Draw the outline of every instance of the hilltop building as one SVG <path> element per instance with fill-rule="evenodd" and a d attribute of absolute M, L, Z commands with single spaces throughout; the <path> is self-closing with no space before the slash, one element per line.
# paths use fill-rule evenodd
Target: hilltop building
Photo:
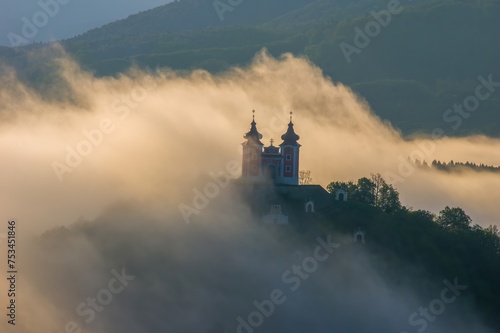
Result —
<path fill-rule="evenodd" d="M 299 167 L 301 146 L 298 142 L 300 138 L 295 132 L 292 115 L 286 131 L 281 137 L 282 143 L 274 147 L 274 140 L 270 139 L 270 145 L 266 147 L 261 141 L 264 137 L 258 131 L 254 113 L 249 132 L 243 135 L 246 141 L 242 143 L 243 154 L 242 161 L 242 175 L 237 183 L 241 192 L 250 204 L 253 214 L 265 224 L 292 225 L 300 226 L 311 220 L 316 220 L 335 205 L 335 201 L 321 185 L 299 185 L 299 179 L 300 171 Z M 347 195 L 343 193 L 337 196 L 337 201 L 343 201 L 347 199 Z"/>
<path fill-rule="evenodd" d="M 243 137 L 247 140 L 242 144 L 243 148 L 242 180 L 251 182 L 255 182 L 271 180 L 276 184 L 299 185 L 299 153 L 301 145 L 297 141 L 301 138 L 295 133 L 291 115 L 286 133 L 281 136 L 282 142 L 278 147 L 274 146 L 274 140 L 270 139 L 270 146 L 265 147 L 261 140 L 263 136 L 258 132 L 254 114 L 250 130 Z"/>

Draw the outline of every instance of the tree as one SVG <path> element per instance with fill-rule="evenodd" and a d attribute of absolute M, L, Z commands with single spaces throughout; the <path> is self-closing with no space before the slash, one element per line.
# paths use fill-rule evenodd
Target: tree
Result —
<path fill-rule="evenodd" d="M 299 173 L 299 184 L 302 185 L 306 185 L 311 184 L 313 180 L 311 176 L 311 171 L 309 170 L 301 170 Z"/>
<path fill-rule="evenodd" d="M 418 210 L 411 212 L 412 215 L 417 217 L 419 220 L 433 222 L 436 220 L 436 216 L 432 212 L 425 210 Z"/>
<path fill-rule="evenodd" d="M 401 209 L 402 207 L 399 197 L 399 193 L 395 190 L 393 186 L 387 183 L 380 174 L 371 174 L 371 179 L 364 177 L 359 179 L 355 185 L 353 182 L 332 182 L 327 186 L 327 190 L 333 195 L 335 195 L 336 191 L 340 189 L 346 190 L 352 200 L 364 203 L 378 208 L 387 213 L 392 213 Z"/>
<path fill-rule="evenodd" d="M 385 185 L 387 185 L 380 173 L 376 173 L 378 174 L 371 174 L 371 180 L 373 184 L 374 198 L 374 205 L 379 208 L 379 204 L 381 197 L 381 193 L 384 186 Z"/>
<path fill-rule="evenodd" d="M 395 190 L 393 186 L 389 184 L 387 184 L 383 177 L 378 173 L 376 174 L 371 174 L 371 181 L 373 184 L 373 197 L 374 201 L 373 205 L 379 208 L 383 211 L 389 213 L 394 212 L 402 208 L 399 197 L 399 193 Z"/>
<path fill-rule="evenodd" d="M 378 194 L 377 205 L 375 206 L 379 208 L 383 211 L 387 213 L 392 213 L 401 210 L 402 206 L 399 197 L 399 193 L 395 190 L 393 186 L 384 182 Z"/>
<path fill-rule="evenodd" d="M 337 190 L 344 190 L 351 194 L 355 192 L 357 188 L 355 184 L 353 182 L 349 181 L 350 182 L 346 182 L 334 181 L 336 182 L 331 182 L 326 188 L 327 190 L 330 194 L 335 195 Z"/>
<path fill-rule="evenodd" d="M 447 206 L 438 214 L 437 222 L 441 225 L 448 228 L 459 229 L 468 229 L 472 221 L 470 217 L 465 213 L 465 211 L 458 207 L 451 208 Z"/>
<path fill-rule="evenodd" d="M 485 229 L 486 231 L 487 232 L 495 236 L 500 237 L 500 232 L 497 226 L 495 225 L 491 225 Z"/>
<path fill-rule="evenodd" d="M 375 195 L 374 193 L 375 189 L 375 185 L 372 180 L 365 177 L 359 179 L 356 185 L 356 190 L 351 196 L 352 199 L 361 202 L 374 206 L 375 204 Z"/>

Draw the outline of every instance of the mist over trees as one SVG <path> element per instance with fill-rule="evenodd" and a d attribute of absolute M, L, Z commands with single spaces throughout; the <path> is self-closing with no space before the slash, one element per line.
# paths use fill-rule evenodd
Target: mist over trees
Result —
<path fill-rule="evenodd" d="M 338 203 L 336 210 L 330 213 L 330 223 L 343 232 L 352 232 L 356 227 L 365 230 L 367 242 L 374 242 L 379 246 L 378 250 L 396 259 L 397 264 L 410 263 L 424 267 L 435 276 L 458 276 L 462 279 L 469 281 L 475 301 L 494 322 L 499 325 L 498 311 L 500 310 L 500 299 L 492 296 L 500 293 L 498 278 L 500 274 L 500 231 L 494 225 L 484 228 L 474 223 L 461 207 L 445 207 L 437 215 L 425 210 L 417 210 L 401 205 L 398 191 L 383 179 L 380 174 L 372 174 L 370 178 L 364 177 L 354 182 L 331 182 L 327 187 L 334 201 L 336 191 L 342 189 L 348 191 L 349 199 L 347 203 Z"/>
<path fill-rule="evenodd" d="M 487 165 L 483 163 L 465 162 L 456 162 L 452 160 L 448 163 L 437 160 L 433 160 L 430 164 L 425 161 L 421 161 L 417 159 L 417 160 L 411 162 L 416 166 L 422 169 L 433 169 L 446 172 L 461 172 L 459 171 L 469 170 L 481 172 L 500 172 L 500 166 Z"/>
<path fill-rule="evenodd" d="M 428 332 L 490 333 L 495 332 L 479 322 L 484 319 L 488 326 L 500 328 L 497 314 L 500 307 L 498 277 L 500 273 L 500 234 L 496 227 L 484 228 L 471 224 L 470 218 L 459 208 L 446 207 L 437 216 L 425 210 L 415 210 L 400 205 L 397 191 L 377 173 L 354 182 L 332 182 L 329 186 L 334 207 L 315 223 L 300 231 L 292 227 L 265 226 L 242 213 L 237 193 L 228 191 L 202 214 L 202 224 L 186 225 L 173 216 L 157 221 L 144 211 L 128 203 L 114 205 L 94 221 L 79 221 L 71 226 L 48 231 L 34 243 L 37 253 L 32 269 L 43 267 L 67 272 L 54 277 L 44 274 L 34 279 L 43 286 L 48 278 L 61 289 L 73 289 L 56 300 L 56 304 L 69 312 L 97 288 L 106 281 L 108 275 L 96 273 L 116 267 L 126 267 L 128 273 L 136 277 L 124 293 L 116 296 L 119 300 L 98 316 L 95 324 L 112 331 L 133 332 L 140 330 L 213 333 L 236 332 L 237 318 L 244 318 L 255 309 L 254 300 L 262 305 L 270 291 L 276 288 L 286 291 L 290 287 L 280 278 L 295 264 L 308 257 L 317 244 L 317 237 L 325 239 L 330 236 L 340 246 L 328 261 L 320 263 L 319 269 L 299 280 L 298 291 L 286 294 L 287 302 L 274 308 L 273 315 L 265 318 L 261 331 L 298 332 L 332 329 L 360 332 L 401 331 L 407 328 L 410 314 L 437 296 L 443 287 L 443 280 L 458 281 L 467 287 L 458 301 L 448 305 L 444 314 L 429 326 Z M 346 186 L 353 192 L 347 202 L 336 203 L 333 192 Z M 357 229 L 365 233 L 365 244 L 355 242 L 351 234 Z M 81 268 L 70 260 L 76 255 L 83 260 Z M 74 290 L 73 285 L 84 281 L 86 290 Z M 120 319 L 122 313 L 128 313 L 127 318 Z M 362 318 L 354 322 L 348 318 Z"/>
<path fill-rule="evenodd" d="M 379 174 L 329 184 L 326 211 L 310 213 L 304 227 L 264 225 L 237 193 L 228 190 L 204 203 L 197 220 L 189 225 L 179 215 L 178 203 L 195 201 L 204 185 L 196 177 L 234 157 L 231 137 L 241 138 L 238 122 L 247 125 L 248 116 L 241 116 L 250 103 L 266 112 L 286 106 L 301 109 L 311 150 L 322 154 L 307 161 L 325 164 L 313 178 L 325 182 L 331 164 L 348 180 L 354 163 L 371 161 L 356 171 L 382 170 L 399 154 L 420 138 L 405 140 L 405 134 L 428 133 L 440 125 L 447 136 L 440 141 L 440 151 L 463 150 L 462 142 L 449 146 L 454 136 L 480 133 L 498 137 L 498 90 L 480 103 L 480 110 L 467 118 L 443 119 L 443 112 L 475 92 L 479 74 L 499 83 L 497 30 L 500 0 L 412 0 L 348 63 L 339 43 L 353 43 L 359 30 L 374 22 L 373 12 L 387 9 L 387 0 L 280 0 L 216 1 L 231 4 L 222 21 L 210 0 L 180 0 L 95 29 L 53 47 L 35 44 L 17 49 L 0 47 L 1 98 L 5 162 L 0 166 L 5 179 L 3 200 L 31 227 L 65 225 L 26 242 L 22 258 L 26 271 L 22 305 L 29 331 L 62 332 L 68 320 L 76 320 L 86 332 L 141 332 L 210 333 L 236 332 L 237 318 L 245 318 L 277 288 L 290 291 L 282 276 L 310 261 L 319 242 L 331 236 L 342 248 L 308 275 L 287 275 L 300 289 L 286 295 L 288 301 L 266 320 L 261 332 L 291 333 L 342 332 L 368 333 L 405 331 L 410 315 L 440 295 L 443 281 L 457 279 L 468 288 L 425 332 L 486 333 L 500 332 L 500 232 L 496 226 L 479 227 L 462 207 L 445 206 L 460 186 L 450 182 L 439 200 L 444 208 L 438 213 L 402 205 L 398 190 Z M 119 125 L 112 136 L 101 136 L 103 144 L 83 161 L 80 169 L 59 186 L 52 177 L 51 162 L 64 159 L 67 150 L 91 141 L 84 133 L 109 116 Z M 87 327 L 74 309 L 107 286 L 111 271 L 123 268 L 136 279 Z M 462 170 L 498 171 L 498 167 L 470 162 L 415 162 L 418 166 L 443 172 L 418 172 L 406 185 L 405 195 L 426 196 L 427 203 L 439 196 L 417 187 L 422 180 L 449 181 L 449 173 Z M 468 186 L 478 183 L 491 198 L 461 198 L 461 204 L 497 214 L 492 201 L 498 198 L 497 174 L 479 180 L 477 172 L 459 175 Z M 149 97 L 137 108 L 121 104 L 136 87 L 144 87 Z M 256 65 L 248 66 L 261 49 L 286 61 L 260 57 Z M 300 171 L 300 185 L 312 184 L 311 171 Z M 109 202 L 130 197 L 140 199 L 103 208 Z M 335 200 L 339 189 L 348 192 L 348 202 Z M 495 156 L 493 138 L 482 151 Z M 462 155 L 475 156 L 481 142 Z M 26 113 L 15 126 L 10 127 L 11 118 Z M 71 224 L 81 211 L 89 216 Z M 364 242 L 357 242 L 356 232 L 362 233 Z M 304 211 L 304 202 L 297 203 L 297 210 Z M 356 161 L 343 158 L 348 151 Z M 121 122 L 125 111 L 130 121 Z M 389 120 L 396 128 L 379 120 Z"/>
<path fill-rule="evenodd" d="M 362 29 L 375 18 L 369 13 L 387 9 L 387 1 L 290 0 L 262 1 L 245 1 L 225 13 L 224 20 L 220 20 L 211 0 L 182 0 L 117 21 L 62 42 L 64 49 L 86 68 L 102 76 L 112 76 L 125 72 L 132 66 L 143 68 L 167 67 L 178 70 L 203 69 L 217 74 L 236 66 L 244 66 L 250 63 L 255 54 L 264 48 L 276 58 L 288 51 L 297 56 L 305 56 L 335 81 L 345 84 L 364 97 L 378 116 L 388 120 L 406 134 L 422 131 L 429 133 L 439 124 L 448 135 L 460 136 L 478 132 L 498 137 L 497 115 L 499 99 L 497 92 L 481 103 L 481 116 L 443 119 L 443 112 L 473 93 L 480 75 L 486 77 L 491 74 L 496 83 L 500 77 L 496 60 L 500 58 L 496 33 L 500 4 L 498 0 L 475 1 L 471 0 L 415 0 L 403 5 L 404 10 L 392 19 L 382 32 L 348 62 L 339 46 L 342 42 L 352 44 L 356 36 L 356 29 Z M 55 77 L 44 71 L 45 61 L 33 65 L 30 51 L 39 54 L 44 45 L 30 45 L 17 52 L 0 46 L 0 60 L 25 72 L 21 77 L 28 77 L 42 90 Z"/>

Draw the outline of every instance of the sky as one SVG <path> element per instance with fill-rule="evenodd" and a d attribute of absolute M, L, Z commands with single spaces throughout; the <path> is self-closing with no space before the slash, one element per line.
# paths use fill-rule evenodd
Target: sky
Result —
<path fill-rule="evenodd" d="M 336 235 L 335 243 L 341 245 L 295 289 L 287 277 L 291 266 L 310 257 L 318 243 L 303 249 L 285 229 L 278 239 L 262 230 L 252 218 L 249 209 L 229 187 L 220 190 L 188 225 L 178 209 L 183 204 L 193 205 L 197 191 L 203 190 L 215 175 L 240 176 L 242 135 L 249 130 L 253 108 L 264 143 L 285 133 L 290 111 L 294 111 L 295 132 L 301 136 L 301 169 L 311 170 L 314 182 L 326 186 L 329 182 L 353 180 L 379 172 L 399 190 L 404 205 L 437 212 L 447 206 L 461 206 L 480 226 L 499 225 L 500 178 L 499 174 L 466 172 L 459 175 L 407 168 L 405 161 L 408 156 L 442 160 L 475 161 L 498 166 L 500 140 L 479 136 L 458 138 L 402 137 L 398 130 L 376 116 L 364 100 L 348 87 L 331 80 L 309 61 L 288 54 L 276 59 L 262 51 L 249 66 L 214 75 L 201 71 L 179 73 L 164 69 L 141 71 L 133 69 L 121 76 L 98 78 L 80 68 L 60 47 L 53 47 L 54 56 L 60 66 L 63 83 L 42 94 L 23 84 L 10 68 L 2 68 L 0 91 L 0 181 L 0 221 L 17 219 L 22 269 L 18 332 L 28 333 L 42 332 L 237 332 L 238 317 L 245 317 L 255 309 L 254 301 L 263 301 L 277 288 L 289 299 L 268 318 L 262 331 L 301 332 L 308 331 L 415 332 L 408 324 L 409 315 L 440 295 L 445 285 L 432 283 L 420 267 L 389 267 L 376 256 L 352 245 L 352 237 Z M 425 332 L 491 333 L 476 315 L 470 297 L 461 295 Z M 92 311 L 86 303 L 96 297 L 106 303 L 105 309 Z M 129 277 L 113 296 L 109 290 L 117 288 L 117 275 Z M 0 289 L 6 290 L 8 281 L 1 279 Z"/>
<path fill-rule="evenodd" d="M 11 0 L 0 0 L 0 45 L 13 46 L 8 36 L 10 32 L 23 37 L 23 26 L 27 25 L 25 17 L 32 25 L 37 18 L 41 20 L 39 31 L 33 38 L 28 38 L 29 42 L 42 42 L 65 39 L 72 37 L 116 20 L 124 18 L 132 14 L 166 4 L 172 0 L 77 0 L 69 0 L 61 1 L 56 8 L 54 0 L 25 0 L 21 1 Z M 43 18 L 39 13 L 44 11 L 48 12 L 47 21 L 43 23 Z"/>

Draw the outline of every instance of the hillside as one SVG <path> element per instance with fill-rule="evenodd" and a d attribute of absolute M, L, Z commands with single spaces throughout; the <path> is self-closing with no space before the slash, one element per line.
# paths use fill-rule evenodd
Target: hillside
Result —
<path fill-rule="evenodd" d="M 263 0 L 245 1 L 236 6 L 232 6 L 223 1 L 189 0 L 176 1 L 160 7 L 148 10 L 90 31 L 75 39 L 85 41 L 111 38 L 119 36 L 134 36 L 148 34 L 168 33 L 193 30 L 198 31 L 206 28 L 227 26 L 256 24 L 266 22 L 303 6 L 311 2 L 311 0 L 290 0 L 286 1 L 280 0 L 271 2 Z"/>
<path fill-rule="evenodd" d="M 339 44 L 345 42 L 354 41 L 354 26 L 364 27 L 371 18 L 365 17 L 317 31 L 323 34 L 321 42 L 307 47 L 306 54 L 327 73 L 337 80 L 347 83 L 365 97 L 380 116 L 390 120 L 404 130 L 412 130 L 416 127 L 430 130 L 436 127 L 441 127 L 450 135 L 459 135 L 474 132 L 500 135 L 497 113 L 500 98 L 498 94 L 481 103 L 479 111 L 464 122 L 462 127 L 455 130 L 443 120 L 443 112 L 473 93 L 478 83 L 477 77 L 493 74 L 493 78 L 500 78 L 498 38 L 495 32 L 499 27 L 500 6 L 498 1 L 483 2 L 481 6 L 467 2 L 455 1 L 441 1 L 432 4 L 407 9 L 402 12 L 359 54 L 353 54 L 351 63 L 347 65 Z"/>
<path fill-rule="evenodd" d="M 176 2 L 131 16 L 64 42 L 63 46 L 86 68 L 100 75 L 113 75 L 125 70 L 134 64 L 144 67 L 165 66 L 176 69 L 189 69 L 202 68 L 212 72 L 220 72 L 236 65 L 247 65 L 259 50 L 266 48 L 274 57 L 286 52 L 308 57 L 335 81 L 347 84 L 363 96 L 379 116 L 391 122 L 406 134 L 422 131 L 430 132 L 437 127 L 443 128 L 447 136 L 457 136 L 475 133 L 500 136 L 500 128 L 497 115 L 500 96 L 496 92 L 480 103 L 479 110 L 456 128 L 451 127 L 454 123 L 443 119 L 444 112 L 471 95 L 478 84 L 478 76 L 500 78 L 498 38 L 500 7 L 498 0 L 473 1 L 461 0 L 412 1 L 411 5 L 401 4 L 402 12 L 392 16 L 389 24 L 381 29 L 368 45 L 351 54 L 349 63 L 340 47 L 341 43 L 354 44 L 355 30 L 375 20 L 369 12 L 387 9 L 387 1 L 301 0 L 278 0 L 271 3 L 260 0 L 245 2 L 222 13 L 222 21 L 210 0 L 185 0 Z M 27 65 L 25 56 L 7 51 L 0 51 L 8 63 L 24 71 L 40 72 Z M 40 47 L 36 45 L 23 49 L 28 50 Z"/>
<path fill-rule="evenodd" d="M 16 38 L 10 33 L 25 37 L 27 40 L 21 42 L 24 44 L 30 44 L 33 42 L 45 42 L 69 38 L 85 32 L 89 30 L 117 20 L 147 9 L 163 5 L 173 0 L 150 0 L 146 1 L 128 0 L 108 0 L 104 1 L 100 0 L 72 1 L 57 1 L 56 5 L 53 0 L 33 1 L 18 1 L 6 0 L 2 2 L 0 14 L 0 45 L 11 46 L 16 44 Z M 50 12 L 50 19 L 47 25 L 38 30 L 37 34 L 24 36 L 22 31 L 24 24 L 23 17 L 29 19 L 33 24 L 33 16 L 41 11 Z"/>
<path fill-rule="evenodd" d="M 178 332 L 189 332 L 192 325 L 198 325 L 196 332 L 237 332 L 234 317 L 249 312 L 246 300 L 263 299 L 269 291 L 282 286 L 280 277 L 290 266 L 307 257 L 317 245 L 317 238 L 330 239 L 339 246 L 330 260 L 320 263 L 321 268 L 304 279 L 301 289 L 289 295 L 291 301 L 280 308 L 279 313 L 266 319 L 263 332 L 317 332 L 326 322 L 332 331 L 361 332 L 415 331 L 416 324 L 408 325 L 408 316 L 420 306 L 424 306 L 442 292 L 442 279 L 457 280 L 468 286 L 462 297 L 447 309 L 432 326 L 432 332 L 498 332 L 499 287 L 497 279 L 499 273 L 500 237 L 497 227 L 483 228 L 471 224 L 470 218 L 458 208 L 446 208 L 437 216 L 422 210 L 410 210 L 399 203 L 398 193 L 391 187 L 392 209 L 375 204 L 374 184 L 367 178 L 362 178 L 351 184 L 349 202 L 337 204 L 324 215 L 314 215 L 303 227 L 268 225 L 227 213 L 238 200 L 236 194 L 227 199 L 217 198 L 217 204 L 227 208 L 214 215 L 210 210 L 201 215 L 197 223 L 186 226 L 173 215 L 158 223 L 132 205 L 118 204 L 94 221 L 80 221 L 67 228 L 63 227 L 48 231 L 36 241 L 37 260 L 33 268 L 50 267 L 51 271 L 66 272 L 55 277 L 41 273 L 43 278 L 55 279 L 59 288 L 74 290 L 77 299 L 85 298 L 84 292 L 73 286 L 100 272 L 96 267 L 124 267 L 137 276 L 125 299 L 119 303 L 121 312 L 130 313 L 136 324 L 146 332 L 168 331 L 175 326 Z M 87 259 L 91 268 L 77 274 L 75 266 L 66 261 L 75 256 Z M 127 327 L 111 313 L 109 322 L 105 322 L 109 331 L 126 331 Z M 358 227 L 367 233 L 362 243 L 355 243 L 351 235 Z M 55 302 L 61 309 L 68 310 L 64 305 L 73 302 L 69 292 Z M 410 293 L 418 294 L 424 300 L 408 308 Z M 211 308 L 203 318 L 192 323 L 190 313 L 204 313 Z M 475 324 L 476 313 L 491 330 Z M 391 303 L 391 289 L 403 297 Z M 338 318 L 351 317 L 361 319 L 344 322 Z M 377 286 L 383 291 L 374 294 Z M 340 183 L 333 182 L 330 190 Z M 209 329 L 217 322 L 216 329 Z"/>

